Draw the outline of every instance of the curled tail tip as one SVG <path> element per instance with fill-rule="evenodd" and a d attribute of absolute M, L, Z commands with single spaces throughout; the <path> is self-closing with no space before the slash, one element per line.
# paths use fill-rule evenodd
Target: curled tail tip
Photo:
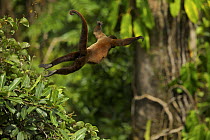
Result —
<path fill-rule="evenodd" d="M 73 14 L 77 12 L 76 10 L 70 10 L 69 14 L 71 15 L 75 15 Z"/>

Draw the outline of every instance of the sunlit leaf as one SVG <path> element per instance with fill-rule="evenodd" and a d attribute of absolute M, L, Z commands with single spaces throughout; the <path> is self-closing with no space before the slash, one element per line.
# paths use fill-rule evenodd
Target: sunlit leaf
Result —
<path fill-rule="evenodd" d="M 120 33 L 122 37 L 123 38 L 127 38 L 132 37 L 132 28 L 131 19 L 132 21 L 130 13 L 125 13 L 127 14 L 123 15 L 121 23 Z"/>
<path fill-rule="evenodd" d="M 27 42 L 24 42 L 20 43 L 20 45 L 22 49 L 29 48 L 30 46 L 31 45 Z"/>
<path fill-rule="evenodd" d="M 143 6 L 143 8 L 142 11 L 143 9 L 142 17 L 145 24 L 147 28 L 152 29 L 154 26 L 154 19 L 150 9 L 147 3 L 144 8 Z"/>
<path fill-rule="evenodd" d="M 20 23 L 27 27 L 29 27 L 29 23 L 27 19 L 24 17 L 20 19 Z"/>
<path fill-rule="evenodd" d="M 151 133 L 150 135 L 151 129 L 151 122 L 153 121 L 149 120 L 148 120 L 146 124 L 146 130 L 144 136 L 145 140 L 150 140 L 150 137 Z"/>
<path fill-rule="evenodd" d="M 136 19 L 133 24 L 134 26 L 134 32 L 135 36 L 143 36 L 144 37 L 144 41 L 140 43 L 143 44 L 143 46 L 145 46 L 148 50 L 150 47 L 150 39 L 149 34 L 147 30 L 143 25 L 139 19 Z"/>
<path fill-rule="evenodd" d="M 85 123 L 83 121 L 79 121 L 75 124 L 79 127 L 84 127 Z"/>
<path fill-rule="evenodd" d="M 197 23 L 199 18 L 198 8 L 196 6 L 193 0 L 185 0 L 184 5 L 185 10 L 189 19 L 194 23 Z"/>
<path fill-rule="evenodd" d="M 21 81 L 21 78 L 16 78 L 11 84 L 8 89 L 8 91 L 11 91 L 17 87 Z"/>
<path fill-rule="evenodd" d="M 21 104 L 23 103 L 22 99 L 19 97 L 10 97 L 6 99 L 8 99 L 8 100 Z"/>
<path fill-rule="evenodd" d="M 53 103 L 56 103 L 58 99 L 58 97 L 59 91 L 57 90 L 53 90 L 51 94 L 50 99 Z"/>
<path fill-rule="evenodd" d="M 34 89 L 37 85 L 41 79 L 41 74 L 37 79 L 35 83 L 30 90 L 30 91 Z"/>
<path fill-rule="evenodd" d="M 170 12 L 173 17 L 177 16 L 179 14 L 181 5 L 181 0 L 174 0 L 174 2 L 170 2 Z"/>
<path fill-rule="evenodd" d="M 79 130 L 74 133 L 71 137 L 72 139 L 77 140 L 83 140 L 85 137 L 85 133 L 86 135 L 87 128 L 83 128 Z"/>
<path fill-rule="evenodd" d="M 2 89 L 6 81 L 6 75 L 4 74 L 3 73 L 0 77 L 0 89 Z"/>
<path fill-rule="evenodd" d="M 109 14 L 111 15 L 109 17 L 108 20 L 111 24 L 111 30 L 115 30 L 114 29 L 117 23 L 119 10 L 119 4 L 120 0 L 116 0 L 112 2 L 111 5 L 112 8 L 110 9 L 112 9 Z"/>

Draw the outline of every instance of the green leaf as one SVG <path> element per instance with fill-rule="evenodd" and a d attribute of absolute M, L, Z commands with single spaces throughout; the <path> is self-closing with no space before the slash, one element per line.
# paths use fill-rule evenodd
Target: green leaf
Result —
<path fill-rule="evenodd" d="M 21 78 L 18 78 L 14 79 L 14 80 L 11 84 L 8 89 L 8 91 L 11 91 L 17 87 L 21 81 Z"/>
<path fill-rule="evenodd" d="M 2 74 L 0 78 L 0 91 L 2 89 L 6 81 L 6 75 L 4 74 Z"/>
<path fill-rule="evenodd" d="M 68 135 L 65 131 L 65 130 L 59 128 L 59 130 L 64 138 L 67 140 L 69 140 L 69 136 Z"/>
<path fill-rule="evenodd" d="M 19 129 L 17 127 L 13 130 L 12 131 L 10 135 L 11 138 L 15 137 L 19 132 Z"/>
<path fill-rule="evenodd" d="M 58 99 L 58 97 L 59 91 L 57 90 L 53 90 L 51 94 L 50 99 L 53 103 L 56 103 Z"/>
<path fill-rule="evenodd" d="M 185 10 L 189 19 L 194 23 L 197 23 L 199 18 L 198 8 L 197 7 L 193 0 L 185 0 L 184 5 Z"/>
<path fill-rule="evenodd" d="M 17 140 L 24 140 L 24 136 L 23 132 L 19 132 L 17 136 Z"/>
<path fill-rule="evenodd" d="M 23 103 L 22 99 L 18 97 L 10 97 L 6 99 L 8 99 L 8 100 L 21 104 Z"/>
<path fill-rule="evenodd" d="M 148 120 L 146 124 L 146 131 L 144 135 L 145 140 L 150 140 L 150 136 L 151 128 L 151 120 Z"/>
<path fill-rule="evenodd" d="M 27 110 L 28 115 L 29 114 L 35 109 L 37 108 L 35 107 L 29 107 Z"/>
<path fill-rule="evenodd" d="M 30 91 L 34 89 L 37 85 L 41 79 L 41 74 L 37 79 L 35 83 L 30 90 Z"/>
<path fill-rule="evenodd" d="M 42 92 L 45 86 L 43 82 L 40 82 L 36 88 L 35 96 L 36 96 L 38 100 L 41 96 L 42 94 Z"/>
<path fill-rule="evenodd" d="M 27 114 L 27 109 L 25 107 L 21 109 L 21 116 L 23 119 L 24 120 Z"/>
<path fill-rule="evenodd" d="M 54 126 L 55 124 L 56 128 L 58 126 L 58 122 L 57 122 L 55 113 L 52 111 L 50 111 L 50 119 Z"/>
<path fill-rule="evenodd" d="M 13 115 L 16 111 L 16 110 L 13 105 L 9 102 L 7 102 L 9 101 L 5 102 L 6 107 Z"/>
<path fill-rule="evenodd" d="M 20 45 L 22 49 L 29 48 L 30 46 L 31 45 L 27 42 L 24 42 L 20 43 Z"/>
<path fill-rule="evenodd" d="M 122 18 L 120 30 L 120 35 L 121 33 L 122 38 L 127 38 L 132 37 L 132 23 L 131 22 L 132 18 L 130 14 L 131 13 L 126 13 Z"/>
<path fill-rule="evenodd" d="M 85 133 L 86 135 L 87 128 L 83 128 L 79 130 L 74 133 L 71 137 L 73 140 L 83 140 L 85 137 Z"/>
<path fill-rule="evenodd" d="M 22 81 L 21 87 L 29 88 L 30 86 L 30 79 L 28 75 L 26 74 L 23 78 L 23 83 Z"/>
<path fill-rule="evenodd" d="M 14 65 L 15 63 L 9 60 L 5 60 L 3 61 L 9 64 Z"/>
<path fill-rule="evenodd" d="M 78 121 L 76 124 L 76 126 L 81 127 L 79 128 L 84 127 L 85 123 L 82 121 Z"/>
<path fill-rule="evenodd" d="M 210 140 L 210 129 L 208 132 L 207 130 L 206 137 L 205 139 L 208 140 Z"/>
<path fill-rule="evenodd" d="M 47 96 L 51 94 L 52 89 L 49 87 L 48 87 L 44 89 L 42 96 Z"/>
<path fill-rule="evenodd" d="M 32 131 L 36 131 L 37 129 L 37 127 L 33 126 L 28 126 L 24 128 Z"/>
<path fill-rule="evenodd" d="M 24 26 L 29 27 L 29 22 L 24 16 L 22 19 L 21 18 L 19 23 L 23 24 Z"/>
<path fill-rule="evenodd" d="M 154 26 L 154 19 L 149 6 L 146 0 L 145 2 L 144 0 L 145 4 L 144 5 L 146 6 L 142 7 L 143 12 L 142 15 L 143 21 L 147 28 L 152 29 Z"/>
<path fill-rule="evenodd" d="M 47 113 L 41 109 L 40 108 L 36 108 L 37 113 L 38 113 L 43 117 L 47 117 Z"/>
<path fill-rule="evenodd" d="M 138 19 L 136 19 L 133 24 L 134 24 L 134 32 L 135 36 L 143 36 L 144 37 L 144 41 L 140 43 L 142 44 L 142 45 L 146 47 L 146 49 L 149 49 L 150 47 L 150 39 L 149 34 L 145 26 L 143 26 L 142 22 Z"/>
<path fill-rule="evenodd" d="M 113 1 L 111 4 L 111 8 L 112 6 L 111 10 L 112 9 L 109 14 L 110 15 L 108 19 L 108 20 L 111 24 L 111 30 L 115 30 L 114 29 L 117 23 L 119 10 L 120 3 L 119 5 L 120 1 L 119 0 L 115 0 L 117 1 Z"/>
<path fill-rule="evenodd" d="M 181 5 L 181 0 L 174 0 L 174 2 L 171 2 L 170 5 L 170 12 L 173 17 L 177 16 L 179 14 Z"/>
<path fill-rule="evenodd" d="M 8 17 L 7 20 L 13 28 L 14 24 L 15 23 L 13 18 L 12 17 Z"/>
<path fill-rule="evenodd" d="M 66 115 L 67 114 L 59 113 L 61 112 L 56 112 L 56 114 L 60 116 L 61 119 L 66 120 L 68 119 Z"/>

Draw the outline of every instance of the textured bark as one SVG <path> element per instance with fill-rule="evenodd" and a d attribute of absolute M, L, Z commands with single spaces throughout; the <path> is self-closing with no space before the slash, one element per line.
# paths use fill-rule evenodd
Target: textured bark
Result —
<path fill-rule="evenodd" d="M 188 45 L 189 40 L 195 41 L 196 36 L 194 27 L 189 21 L 185 13 L 181 13 L 175 18 L 171 17 L 169 10 L 169 6 L 167 0 L 148 0 L 150 7 L 155 18 L 155 26 L 150 33 L 151 44 L 151 48 L 149 52 L 146 52 L 144 49 L 137 45 L 136 47 L 135 64 L 135 77 L 133 87 L 134 95 L 132 107 L 132 123 L 134 132 L 133 137 L 134 140 L 143 140 L 146 130 L 146 125 L 149 119 L 151 120 L 150 135 L 152 139 L 169 139 L 171 138 L 176 139 L 180 139 L 180 132 L 183 128 L 183 124 L 185 120 L 186 113 L 189 109 L 193 103 L 191 96 L 186 89 L 182 87 L 176 86 L 169 89 L 168 84 L 173 80 L 178 77 L 180 69 L 186 62 L 190 61 L 190 52 L 194 51 L 196 47 L 196 43 L 191 42 L 191 49 Z M 175 88 L 181 88 L 184 92 L 180 97 L 176 92 Z M 184 100 L 186 100 L 187 105 L 183 104 Z"/>

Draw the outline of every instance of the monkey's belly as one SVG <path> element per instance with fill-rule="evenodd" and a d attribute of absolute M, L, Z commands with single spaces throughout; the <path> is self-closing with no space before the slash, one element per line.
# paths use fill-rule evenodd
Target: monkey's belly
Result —
<path fill-rule="evenodd" d="M 97 64 L 101 62 L 107 55 L 107 53 L 101 53 L 99 54 L 91 55 L 88 60 L 88 63 L 97 63 Z"/>

